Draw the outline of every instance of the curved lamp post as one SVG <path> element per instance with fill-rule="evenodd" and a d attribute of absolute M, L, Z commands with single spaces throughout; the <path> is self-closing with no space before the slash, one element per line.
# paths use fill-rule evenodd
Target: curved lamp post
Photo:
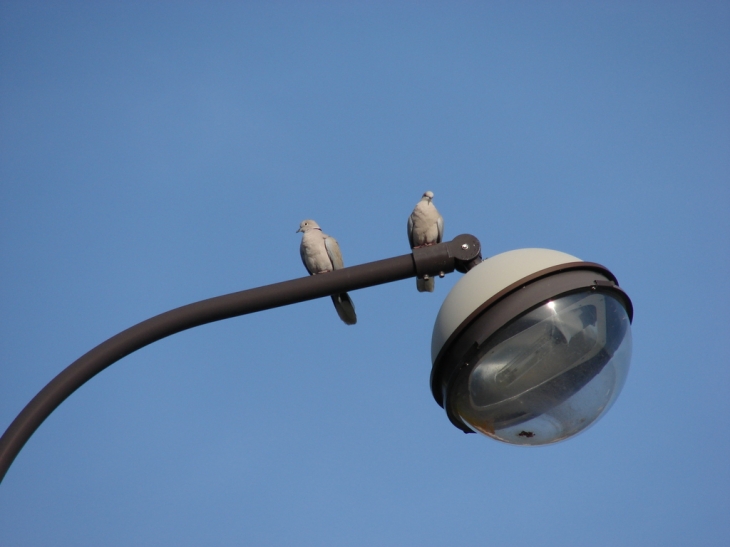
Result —
<path fill-rule="evenodd" d="M 434 396 L 456 427 L 468 432 L 480 432 L 504 441 L 520 444 L 542 444 L 566 438 L 586 428 L 608 409 L 623 385 L 630 356 L 631 302 L 606 268 L 554 251 L 534 249 L 502 254 L 482 262 L 480 242 L 472 235 L 459 235 L 451 241 L 415 250 L 410 254 L 212 298 L 171 310 L 142 322 L 103 342 L 63 370 L 28 403 L 0 439 L 0 482 L 28 439 L 48 416 L 79 387 L 107 367 L 138 349 L 178 332 L 212 322 L 282 306 L 413 277 L 435 276 L 456 271 L 467 273 L 449 294 L 437 318 L 432 344 L 433 364 L 431 383 Z"/>

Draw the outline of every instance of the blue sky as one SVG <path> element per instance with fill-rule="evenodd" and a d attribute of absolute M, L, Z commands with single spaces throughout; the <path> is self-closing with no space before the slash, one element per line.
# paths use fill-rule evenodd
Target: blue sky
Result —
<path fill-rule="evenodd" d="M 156 343 L 110 367 L 69 398 L 34 434 L 0 486 L 0 545 L 636 545 L 726 545 L 730 536 L 730 359 L 727 308 L 730 303 L 730 6 L 725 2 L 462 2 L 454 3 L 314 2 L 1 2 L 0 6 L 0 429 L 4 430 L 28 401 L 65 366 L 106 338 L 157 313 L 204 298 L 302 276 L 297 228 L 303 218 L 313 218 L 339 240 L 347 266 L 407 253 L 406 218 L 422 193 L 430 188 L 445 219 L 447 239 L 464 232 L 479 236 L 486 256 L 522 247 L 554 248 L 610 267 L 634 301 L 634 355 L 626 387 L 611 411 L 593 428 L 569 441 L 542 448 L 517 448 L 456 430 L 429 393 L 430 335 L 438 308 L 460 273 L 438 281 L 435 294 L 417 294 L 412 279 L 352 293 L 360 322 L 346 328 L 327 298 L 201 327 Z"/>

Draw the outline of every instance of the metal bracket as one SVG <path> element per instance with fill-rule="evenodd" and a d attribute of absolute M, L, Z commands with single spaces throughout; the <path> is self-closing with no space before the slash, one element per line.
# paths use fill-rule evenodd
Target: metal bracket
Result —
<path fill-rule="evenodd" d="M 469 234 L 463 234 L 456 237 L 451 241 L 413 249 L 412 251 L 417 277 L 426 278 L 438 275 L 443 277 L 444 274 L 453 272 L 454 270 L 465 273 L 482 261 L 480 241 L 475 237 Z"/>

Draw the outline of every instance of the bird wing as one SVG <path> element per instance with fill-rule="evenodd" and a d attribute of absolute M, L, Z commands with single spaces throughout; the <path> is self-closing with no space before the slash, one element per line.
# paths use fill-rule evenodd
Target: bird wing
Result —
<path fill-rule="evenodd" d="M 443 217 L 439 215 L 437 222 L 438 231 L 438 235 L 436 243 L 441 243 L 443 238 L 444 228 L 444 224 Z"/>
<path fill-rule="evenodd" d="M 325 247 L 329 258 L 332 264 L 333 270 L 344 268 L 344 265 L 340 249 L 338 243 L 335 239 L 331 237 L 327 237 L 324 241 Z"/>

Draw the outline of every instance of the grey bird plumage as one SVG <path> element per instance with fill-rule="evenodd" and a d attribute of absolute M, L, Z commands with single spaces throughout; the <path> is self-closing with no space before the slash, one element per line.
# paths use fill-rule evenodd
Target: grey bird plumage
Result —
<path fill-rule="evenodd" d="M 323 233 L 318 224 L 312 220 L 303 220 L 297 231 L 303 233 L 300 249 L 301 260 L 310 275 L 316 275 L 343 268 L 344 264 L 339 246 L 335 239 Z M 342 293 L 330 296 L 341 320 L 348 325 L 356 325 L 357 319 L 353 302 L 347 293 Z"/>
<path fill-rule="evenodd" d="M 408 236 L 410 247 L 415 248 L 442 243 L 444 226 L 443 218 L 438 211 L 432 201 L 434 196 L 433 192 L 428 191 L 423 194 L 421 199 L 416 205 L 408 220 Z M 435 287 L 435 281 L 432 277 L 423 279 L 419 278 L 416 280 L 418 292 L 433 292 Z"/>

